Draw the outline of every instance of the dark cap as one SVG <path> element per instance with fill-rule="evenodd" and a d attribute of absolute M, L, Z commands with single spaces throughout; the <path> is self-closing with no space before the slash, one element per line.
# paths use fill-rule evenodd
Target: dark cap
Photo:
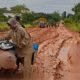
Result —
<path fill-rule="evenodd" d="M 15 18 L 17 21 L 20 21 L 20 17 L 21 19 L 20 15 L 16 15 Z"/>

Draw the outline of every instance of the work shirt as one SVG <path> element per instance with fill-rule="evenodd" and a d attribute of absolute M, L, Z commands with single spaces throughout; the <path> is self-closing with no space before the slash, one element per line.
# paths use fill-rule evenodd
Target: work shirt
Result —
<path fill-rule="evenodd" d="M 6 39 L 12 39 L 13 43 L 17 46 L 16 52 L 19 57 L 24 57 L 26 55 L 26 51 L 30 50 L 33 51 L 34 51 L 32 45 L 31 37 L 30 36 L 28 32 L 27 33 L 25 29 L 20 26 L 22 25 L 17 25 L 16 29 L 14 30 L 10 30 L 10 32 L 8 34 L 5 38 Z"/>

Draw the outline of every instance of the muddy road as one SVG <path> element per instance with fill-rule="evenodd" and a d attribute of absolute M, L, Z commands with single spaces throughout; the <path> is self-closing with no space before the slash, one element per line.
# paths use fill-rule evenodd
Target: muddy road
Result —
<path fill-rule="evenodd" d="M 79 75 L 80 77 L 80 73 L 73 69 L 76 69 L 72 67 L 77 67 L 74 65 L 78 65 L 80 63 L 76 63 L 78 60 L 79 62 L 79 58 L 80 57 L 76 58 L 78 56 L 74 55 L 75 57 L 73 58 L 71 53 L 73 53 L 74 51 L 74 54 L 79 53 L 80 43 L 79 45 L 80 39 L 80 34 L 76 32 L 73 32 L 69 30 L 64 27 L 57 27 L 59 28 L 54 29 L 56 28 L 37 28 L 29 29 L 28 31 L 31 35 L 33 42 L 38 42 L 39 44 L 39 49 L 37 55 L 36 61 L 34 65 L 32 67 L 32 80 L 80 80 Z M 22 72 L 21 74 L 13 74 L 10 76 L 7 75 L 7 77 L 3 75 L 2 74 L 1 72 L 0 76 L 0 80 L 23 80 L 22 76 Z M 4 33 L 0 33 L 0 37 L 5 35 L 6 33 L 5 31 Z M 73 48 L 72 46 L 77 46 Z M 74 71 L 74 74 L 71 73 Z M 78 69 L 80 70 L 79 67 Z M 79 54 L 77 55 L 79 56 Z M 72 51 L 73 49 L 73 52 Z M 75 60 L 75 63 L 74 62 Z"/>

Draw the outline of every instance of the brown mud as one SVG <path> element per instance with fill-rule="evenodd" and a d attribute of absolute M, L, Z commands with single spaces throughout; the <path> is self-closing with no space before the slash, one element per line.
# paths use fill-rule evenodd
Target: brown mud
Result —
<path fill-rule="evenodd" d="M 74 64 L 75 59 L 76 59 L 76 62 L 75 62 L 77 66 L 79 63 L 76 63 L 78 61 L 80 60 L 78 58 L 74 57 L 74 60 L 72 59 L 73 62 L 73 65 L 70 63 L 70 61 L 69 61 L 69 56 L 68 55 L 70 55 L 70 54 L 73 55 L 73 54 L 71 54 L 72 53 L 74 52 L 74 54 L 76 54 L 77 53 L 77 51 L 80 52 L 78 51 L 80 47 L 76 45 L 80 45 L 79 43 L 80 42 L 80 36 L 79 36 L 80 34 L 76 32 L 73 32 L 69 30 L 64 27 L 58 27 L 58 28 L 33 28 L 28 30 L 29 33 L 31 34 L 31 35 L 33 42 L 38 42 L 39 43 L 39 49 L 37 55 L 36 61 L 35 64 L 32 66 L 32 80 L 80 80 L 79 76 L 80 76 L 80 73 L 79 72 L 77 72 L 77 70 L 74 71 L 74 74 L 72 73 L 73 70 L 71 69 L 73 66 L 75 67 L 75 68 L 73 68 L 74 69 L 76 68 L 76 66 L 74 66 L 75 64 Z M 1 77 L 0 80 L 18 80 L 19 79 L 19 80 L 23 80 L 22 77 L 20 77 L 20 75 L 17 74 L 17 75 L 14 74 L 13 76 L 10 76 L 8 78 L 6 77 L 6 78 L 4 78 L 0 76 Z M 4 34 L 6 34 L 6 32 L 5 33 L 4 32 L 3 33 L 0 33 L 0 36 L 4 36 Z M 77 46 L 77 47 L 74 47 L 74 49 L 73 48 L 72 46 Z M 74 51 L 74 49 L 77 49 Z M 15 77 L 13 78 L 13 76 Z M 72 51 L 73 50 L 73 52 Z M 18 76 L 16 77 L 16 76 Z M 74 44 L 74 45 L 73 45 Z M 75 56 L 75 55 L 74 55 Z M 78 68 L 79 69 L 79 68 Z M 76 75 L 77 75 L 77 76 Z M 5 76 L 4 76 L 5 77 Z M 3 78 L 3 79 L 2 78 Z"/>

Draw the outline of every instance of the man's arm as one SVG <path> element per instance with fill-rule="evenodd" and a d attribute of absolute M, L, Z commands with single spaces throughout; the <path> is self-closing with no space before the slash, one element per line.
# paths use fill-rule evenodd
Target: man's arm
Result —
<path fill-rule="evenodd" d="M 23 29 L 22 28 L 21 35 L 22 36 L 21 43 L 22 47 L 29 46 L 31 39 L 31 37 L 29 33 L 25 31 L 27 30 Z"/>

